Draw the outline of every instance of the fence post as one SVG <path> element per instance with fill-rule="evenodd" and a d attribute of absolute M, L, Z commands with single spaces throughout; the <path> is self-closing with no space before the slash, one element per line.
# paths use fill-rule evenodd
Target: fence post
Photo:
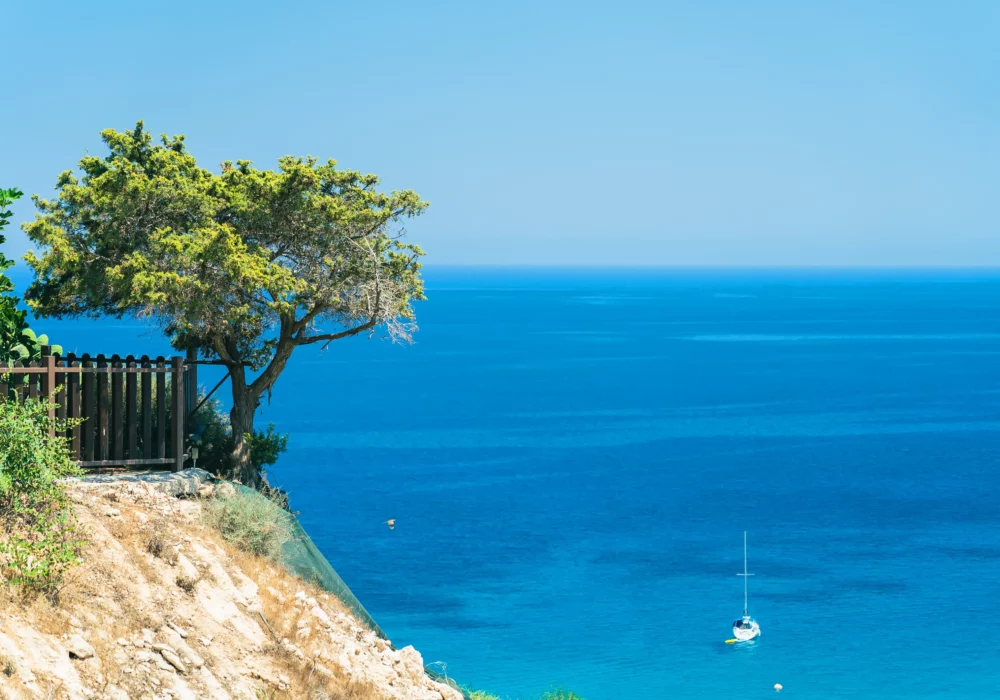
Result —
<path fill-rule="evenodd" d="M 186 412 L 189 416 L 197 404 L 197 365 L 193 364 L 197 359 L 197 350 L 189 347 L 186 354 L 186 387 L 187 391 L 186 398 Z"/>
<path fill-rule="evenodd" d="M 184 446 L 186 408 L 184 385 L 184 358 L 175 355 L 171 360 L 173 377 L 172 382 L 172 394 L 173 404 L 172 417 L 174 472 L 183 471 L 185 458 Z"/>
<path fill-rule="evenodd" d="M 44 366 L 46 370 L 44 393 L 48 406 L 49 426 L 48 430 L 50 436 L 54 437 L 56 433 L 55 425 L 56 413 L 56 406 L 55 402 L 56 378 L 55 369 L 56 357 L 50 353 L 52 349 L 48 346 L 43 346 L 43 354 Z"/>

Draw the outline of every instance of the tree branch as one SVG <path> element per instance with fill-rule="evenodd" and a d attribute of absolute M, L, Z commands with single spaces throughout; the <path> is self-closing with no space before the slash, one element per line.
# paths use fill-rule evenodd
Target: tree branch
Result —
<path fill-rule="evenodd" d="M 362 333 L 373 328 L 378 325 L 377 318 L 373 317 L 363 324 L 337 333 L 303 337 L 297 337 L 294 339 L 297 345 L 306 345 L 324 341 L 330 342 Z"/>

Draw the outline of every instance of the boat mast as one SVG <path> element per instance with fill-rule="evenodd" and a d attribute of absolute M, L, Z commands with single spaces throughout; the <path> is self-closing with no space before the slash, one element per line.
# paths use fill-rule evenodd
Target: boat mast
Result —
<path fill-rule="evenodd" d="M 747 538 L 746 531 L 744 531 L 744 572 L 737 575 L 744 577 L 744 607 L 743 614 L 745 618 L 748 614 L 747 580 L 748 577 L 754 575 L 747 572 Z"/>

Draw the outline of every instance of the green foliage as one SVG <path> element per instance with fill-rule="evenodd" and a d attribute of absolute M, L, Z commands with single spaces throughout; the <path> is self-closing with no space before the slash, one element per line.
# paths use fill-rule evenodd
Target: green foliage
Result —
<path fill-rule="evenodd" d="M 31 329 L 23 326 L 16 338 L 19 342 L 9 345 L 5 344 L 0 350 L 0 361 L 19 361 L 40 360 L 43 346 L 50 345 L 47 334 L 38 335 Z M 51 353 L 60 355 L 64 353 L 61 345 L 51 345 Z M 22 316 L 22 322 L 24 312 L 19 312 Z"/>
<path fill-rule="evenodd" d="M 236 441 L 233 435 L 228 416 L 223 412 L 220 402 L 210 398 L 195 413 L 190 422 L 191 426 L 200 426 L 201 434 L 194 443 L 199 447 L 198 466 L 216 475 L 229 480 L 237 480 L 241 477 L 239 465 L 235 463 L 233 456 Z M 287 450 L 288 440 L 287 434 L 279 434 L 273 424 L 269 424 L 266 430 L 257 430 L 245 436 L 249 446 L 251 467 L 259 476 L 258 483 L 266 483 L 265 470 L 276 463 L 281 454 Z"/>
<path fill-rule="evenodd" d="M 291 514 L 260 492 L 237 490 L 226 495 L 226 489 L 218 488 L 216 497 L 207 502 L 203 509 L 205 522 L 219 531 L 223 538 L 240 549 L 278 562 L 282 561 L 282 551 L 284 544 L 292 538 Z"/>
<path fill-rule="evenodd" d="M 584 700 L 581 696 L 569 691 L 561 689 L 555 689 L 547 692 L 542 695 L 539 700 Z M 470 690 L 469 693 L 471 700 L 502 700 L 500 696 L 490 693 L 484 691 Z"/>
<path fill-rule="evenodd" d="M 9 259 L 0 250 L 0 296 L 0 310 L 0 362 L 35 360 L 41 357 L 41 347 L 48 344 L 47 336 L 38 336 L 26 325 L 26 312 L 17 308 L 19 299 L 8 295 L 15 287 L 5 272 L 13 265 L 13 261 Z M 9 224 L 12 212 L 7 208 L 24 194 L 17 189 L 0 189 L 0 246 L 6 241 L 1 231 Z M 62 354 L 62 348 L 54 345 L 52 352 Z"/>
<path fill-rule="evenodd" d="M 57 179 L 58 199 L 49 201 L 34 197 L 39 216 L 23 227 L 42 255 L 25 256 L 37 275 L 25 298 L 39 315 L 136 315 L 157 322 L 178 349 L 198 349 L 204 356 L 221 358 L 231 369 L 237 458 L 245 468 L 250 457 L 242 436 L 252 432 L 253 415 L 262 396 L 269 394 L 295 348 L 384 329 L 393 340 L 408 341 L 415 327 L 412 303 L 423 298 L 419 247 L 402 242 L 401 221 L 421 214 L 428 205 L 413 191 L 380 192 L 378 176 L 336 168 L 336 162 L 290 156 L 279 158 L 277 170 L 259 170 L 248 161 L 224 162 L 219 175 L 197 166 L 181 135 L 155 143 L 140 121 L 132 131 L 105 130 L 101 135 L 110 153 L 103 157 L 88 155 L 79 161 L 80 177 L 68 170 Z M 246 364 L 259 374 L 247 382 Z"/>
<path fill-rule="evenodd" d="M 14 188 L 9 189 L 0 189 L 0 246 L 7 240 L 1 231 L 8 225 L 13 214 L 9 209 L 13 202 L 22 197 L 24 193 Z M 6 294 L 13 290 L 13 284 L 5 272 L 13 265 L 13 261 L 9 260 L 0 250 L 0 294 Z"/>
<path fill-rule="evenodd" d="M 0 535 L 0 571 L 8 581 L 28 591 L 55 593 L 65 571 L 76 562 L 81 542 L 76 539 L 72 507 L 59 480 L 64 477 L 78 474 L 79 470 L 70 457 L 65 438 L 48 434 L 51 426 L 62 432 L 70 425 L 63 421 L 50 421 L 47 404 L 36 400 L 28 400 L 23 403 L 8 401 L 0 404 Z"/>
<path fill-rule="evenodd" d="M 15 287 L 6 272 L 13 264 L 12 260 L 8 259 L 0 249 L 0 296 L 0 322 L 0 362 L 5 362 L 14 359 L 11 352 L 11 348 L 19 343 L 22 330 L 26 327 L 25 318 L 27 313 L 17 308 L 18 299 L 8 295 Z M 9 208 L 11 204 L 24 194 L 16 189 L 0 189 L 0 246 L 7 240 L 1 231 L 9 224 L 12 213 Z"/>

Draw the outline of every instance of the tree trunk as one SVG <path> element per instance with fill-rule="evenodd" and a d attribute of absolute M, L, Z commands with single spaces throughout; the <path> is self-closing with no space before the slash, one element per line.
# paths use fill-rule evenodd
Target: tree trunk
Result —
<path fill-rule="evenodd" d="M 254 416 L 257 405 L 257 399 L 246 385 L 244 367 L 239 367 L 232 370 L 231 377 L 232 382 L 233 406 L 230 415 L 230 420 L 234 444 L 232 458 L 234 470 L 234 477 L 244 484 L 256 489 L 260 482 L 260 474 L 251 459 L 250 446 L 246 436 L 254 433 Z"/>

